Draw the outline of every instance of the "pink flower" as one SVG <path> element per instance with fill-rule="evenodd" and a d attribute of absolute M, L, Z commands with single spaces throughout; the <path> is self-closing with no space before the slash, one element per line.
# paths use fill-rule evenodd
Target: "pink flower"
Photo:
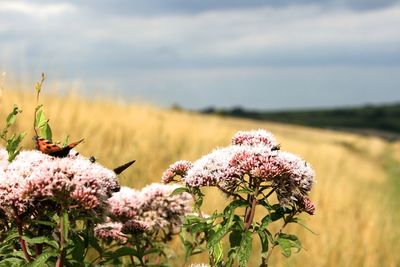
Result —
<path fill-rule="evenodd" d="M 234 172 L 229 164 L 229 163 L 233 156 L 239 151 L 243 150 L 243 148 L 238 146 L 230 146 L 225 148 L 217 149 L 201 158 L 193 163 L 193 167 L 188 170 L 187 174 L 184 178 L 185 184 L 190 187 L 211 186 L 215 186 L 222 180 L 227 180 L 231 179 L 235 181 Z"/>
<path fill-rule="evenodd" d="M 128 239 L 128 237 L 123 233 L 122 232 L 123 224 L 119 222 L 105 222 L 107 223 L 100 224 L 96 226 L 94 230 L 95 236 L 99 238 L 110 242 L 113 241 L 120 243 L 125 243 Z"/>
<path fill-rule="evenodd" d="M 175 176 L 179 176 L 184 177 L 187 173 L 187 172 L 193 165 L 191 162 L 183 160 L 179 161 L 178 161 L 171 165 L 170 166 L 163 174 L 161 179 L 163 183 L 169 183 L 173 180 Z"/>
<path fill-rule="evenodd" d="M 278 147 L 278 144 L 273 134 L 269 132 L 262 129 L 258 129 L 260 130 L 244 131 L 240 131 L 236 133 L 232 139 L 232 145 L 243 145 L 254 146 L 261 145 L 267 147 L 271 149 L 272 148 Z"/>
<path fill-rule="evenodd" d="M 171 196 L 171 193 L 178 187 L 173 185 L 167 185 L 154 183 L 147 186 L 140 191 L 137 191 L 126 187 L 122 187 L 120 192 L 114 193 L 113 195 L 108 201 L 110 208 L 110 213 L 112 217 L 124 223 L 132 220 L 146 225 L 146 231 L 157 231 L 163 229 L 163 231 L 170 232 L 180 227 L 181 223 L 181 217 L 187 213 L 191 212 L 191 203 L 192 199 L 190 195 L 186 193 Z"/>
<path fill-rule="evenodd" d="M 61 158 L 53 157 L 42 153 L 38 151 L 22 151 L 6 168 L 4 171 L 3 181 L 0 186 L 0 205 L 5 212 L 10 216 L 20 215 L 36 205 L 35 203 L 41 202 L 44 200 L 49 200 L 65 206 L 73 206 L 77 209 L 85 210 L 94 209 L 100 210 L 104 208 L 108 198 L 118 185 L 115 173 L 75 153 L 70 153 L 67 157 Z"/>
<path fill-rule="evenodd" d="M 111 214 L 119 220 L 123 222 L 133 219 L 137 214 L 141 212 L 141 207 L 142 209 L 143 202 L 140 195 L 140 192 L 135 190 L 128 187 L 121 187 L 120 191 L 113 194 L 111 198 L 108 199 L 108 203 L 110 207 L 109 210 L 110 214 Z"/>
<path fill-rule="evenodd" d="M 155 230 L 164 229 L 164 231 L 174 232 L 179 229 L 182 223 L 182 217 L 188 213 L 192 212 L 191 205 L 192 198 L 188 193 L 183 193 L 171 196 L 171 194 L 178 186 L 158 184 L 159 183 L 154 183 L 147 186 L 141 190 L 141 197 L 143 200 L 142 212 L 139 213 L 138 220 L 143 222 L 148 226 L 149 230 Z"/>

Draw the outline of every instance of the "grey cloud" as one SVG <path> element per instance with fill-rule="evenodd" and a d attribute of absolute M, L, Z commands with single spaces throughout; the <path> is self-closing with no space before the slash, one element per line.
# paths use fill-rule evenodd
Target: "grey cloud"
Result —
<path fill-rule="evenodd" d="M 148 0 L 144 1 L 116 0 L 111 1 L 107 0 L 73 0 L 68 2 L 75 4 L 81 8 L 94 13 L 105 15 L 124 15 L 129 16 L 133 14 L 140 15 L 156 15 L 165 14 L 188 13 L 192 14 L 197 13 L 213 11 L 217 11 L 231 9 L 254 8 L 271 7 L 275 8 L 296 5 L 300 6 L 305 5 L 316 5 L 327 8 L 347 8 L 360 11 L 383 8 L 400 3 L 399 0 L 310 0 L 216 0 Z M 55 3 L 51 0 L 37 0 L 34 2 L 43 3 Z"/>

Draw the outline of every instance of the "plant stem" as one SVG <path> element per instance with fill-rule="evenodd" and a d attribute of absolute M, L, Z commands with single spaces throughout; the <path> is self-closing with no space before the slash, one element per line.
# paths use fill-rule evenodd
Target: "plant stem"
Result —
<path fill-rule="evenodd" d="M 245 228 L 246 232 L 250 227 L 253 221 L 255 213 L 255 211 L 257 204 L 257 198 L 259 187 L 258 183 L 257 185 L 256 183 L 254 194 L 250 197 L 251 201 L 251 207 L 249 212 L 246 218 Z"/>
<path fill-rule="evenodd" d="M 23 237 L 22 223 L 21 220 L 18 216 L 16 218 L 16 222 L 18 230 L 19 238 L 19 242 L 21 246 L 21 248 L 27 261 L 30 262 L 32 261 L 32 257 L 29 255 L 26 244 L 25 240 L 21 237 Z"/>
<path fill-rule="evenodd" d="M 56 267 L 63 267 L 66 255 L 65 246 L 65 238 L 64 233 L 65 229 L 64 220 L 64 211 L 61 212 L 60 221 L 60 248 L 61 250 L 60 255 L 56 263 Z"/>

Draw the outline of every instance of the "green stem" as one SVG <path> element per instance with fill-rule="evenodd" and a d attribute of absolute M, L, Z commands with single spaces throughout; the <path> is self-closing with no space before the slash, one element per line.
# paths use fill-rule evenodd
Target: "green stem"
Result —
<path fill-rule="evenodd" d="M 66 251 L 65 250 L 65 230 L 66 232 L 65 226 L 66 228 L 65 221 L 65 216 L 69 216 L 66 213 L 66 211 L 62 211 L 61 213 L 60 220 L 60 230 L 59 228 L 60 234 L 60 251 L 61 249 L 60 255 L 56 263 L 56 267 L 63 267 L 65 264 Z"/>

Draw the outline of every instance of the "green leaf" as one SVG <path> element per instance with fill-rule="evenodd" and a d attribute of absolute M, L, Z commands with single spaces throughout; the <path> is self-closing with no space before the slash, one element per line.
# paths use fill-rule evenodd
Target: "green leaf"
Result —
<path fill-rule="evenodd" d="M 220 240 L 229 232 L 230 225 L 228 223 L 226 224 L 221 226 L 218 230 L 214 231 L 210 231 L 210 234 L 208 238 L 208 247 L 211 248 L 221 241 Z"/>
<path fill-rule="evenodd" d="M 189 193 L 189 189 L 185 187 L 178 187 L 180 188 L 176 188 L 170 195 L 171 196 L 177 195 L 185 192 Z"/>
<path fill-rule="evenodd" d="M 270 216 L 271 215 L 266 215 L 261 221 L 260 229 L 262 230 L 266 229 L 269 225 L 271 222 L 272 224 L 272 220 Z"/>
<path fill-rule="evenodd" d="M 0 267 L 16 267 L 23 266 L 25 262 L 26 261 L 19 258 L 7 258 L 1 261 L 0 262 Z"/>
<path fill-rule="evenodd" d="M 239 193 L 246 194 L 251 194 L 255 191 L 248 188 L 243 188 L 241 189 L 236 191 L 236 193 L 241 194 Z"/>
<path fill-rule="evenodd" d="M 32 262 L 31 262 L 25 266 L 28 267 L 40 267 L 44 266 L 44 265 L 49 259 L 53 257 L 57 257 L 58 255 L 58 253 L 54 251 L 48 251 L 43 253 Z"/>
<path fill-rule="evenodd" d="M 96 239 L 93 235 L 89 235 L 91 236 L 88 236 L 90 246 L 93 248 L 101 255 L 103 254 L 103 249 L 99 244 L 97 238 Z"/>
<path fill-rule="evenodd" d="M 47 122 L 45 115 L 42 109 L 41 110 L 42 106 L 39 106 L 37 111 L 36 114 L 35 128 L 38 128 L 36 129 L 43 127 Z"/>
<path fill-rule="evenodd" d="M 69 135 L 67 135 L 64 140 L 63 143 L 63 147 L 67 146 L 69 143 Z"/>
<path fill-rule="evenodd" d="M 261 250 L 262 254 L 264 254 L 268 252 L 269 244 L 267 234 L 263 231 L 259 231 L 257 232 L 260 238 L 261 246 Z"/>
<path fill-rule="evenodd" d="M 297 252 L 299 252 L 301 249 L 301 243 L 298 238 L 297 236 L 288 234 L 280 233 L 277 238 L 276 241 L 279 245 L 281 249 L 284 256 L 287 257 L 291 256 L 291 249 L 293 248 L 297 248 Z"/>
<path fill-rule="evenodd" d="M 34 220 L 30 221 L 34 224 L 39 225 L 43 225 L 47 226 L 54 227 L 58 224 L 55 223 L 50 221 L 36 220 Z"/>
<path fill-rule="evenodd" d="M 122 247 L 114 251 L 106 253 L 108 254 L 105 256 L 111 258 L 109 259 L 114 259 L 126 256 L 130 256 L 129 255 L 138 257 L 138 253 L 133 249 L 129 247 Z"/>
<path fill-rule="evenodd" d="M 85 249 L 85 244 L 84 240 L 78 235 L 76 234 L 71 236 L 70 241 L 69 248 L 70 246 L 70 253 L 66 253 L 69 254 L 71 254 L 73 259 L 79 262 L 83 262 L 84 261 Z"/>
<path fill-rule="evenodd" d="M 193 224 L 187 227 L 186 226 L 187 231 L 193 234 L 200 233 L 198 232 L 203 232 L 208 228 L 208 224 L 206 223 L 195 223 L 197 224 Z"/>
<path fill-rule="evenodd" d="M 237 255 L 237 256 L 239 260 L 239 265 L 240 267 L 244 267 L 247 266 L 252 250 L 252 233 L 249 231 L 247 231 L 243 233 L 242 236 L 239 249 Z"/>
<path fill-rule="evenodd" d="M 223 247 L 222 242 L 217 242 L 219 243 L 214 244 L 210 249 L 214 259 L 216 263 L 218 263 L 222 261 L 223 257 Z M 217 265 L 218 267 L 218 264 Z"/>
<path fill-rule="evenodd" d="M 233 201 L 224 209 L 224 213 L 230 212 L 233 213 L 235 209 L 240 208 L 238 207 L 243 207 L 248 206 L 248 204 L 247 202 L 243 200 L 238 199 Z"/>
<path fill-rule="evenodd" d="M 56 249 L 59 249 L 59 246 L 57 242 L 56 241 L 44 236 L 38 237 L 30 238 L 26 236 L 24 236 L 21 238 L 30 244 L 46 244 Z"/>
<path fill-rule="evenodd" d="M 16 120 L 16 116 L 17 114 L 22 112 L 23 111 L 19 109 L 18 106 L 14 105 L 13 108 L 13 109 L 8 115 L 6 119 L 6 123 L 7 127 L 8 127 L 12 126 L 15 122 Z"/>
<path fill-rule="evenodd" d="M 43 131 L 42 131 L 44 138 L 48 140 L 52 140 L 52 131 L 50 126 L 47 122 L 43 128 Z"/>
<path fill-rule="evenodd" d="M 18 238 L 19 236 L 18 232 L 16 230 L 14 231 L 10 231 L 6 238 L 1 242 L 1 245 L 5 244 L 14 239 Z"/>
<path fill-rule="evenodd" d="M 36 109 L 36 116 L 35 125 L 35 129 L 39 130 L 39 136 L 40 136 L 50 141 L 52 141 L 52 132 L 48 119 L 47 120 L 44 111 L 42 110 L 42 106 L 38 106 Z"/>

